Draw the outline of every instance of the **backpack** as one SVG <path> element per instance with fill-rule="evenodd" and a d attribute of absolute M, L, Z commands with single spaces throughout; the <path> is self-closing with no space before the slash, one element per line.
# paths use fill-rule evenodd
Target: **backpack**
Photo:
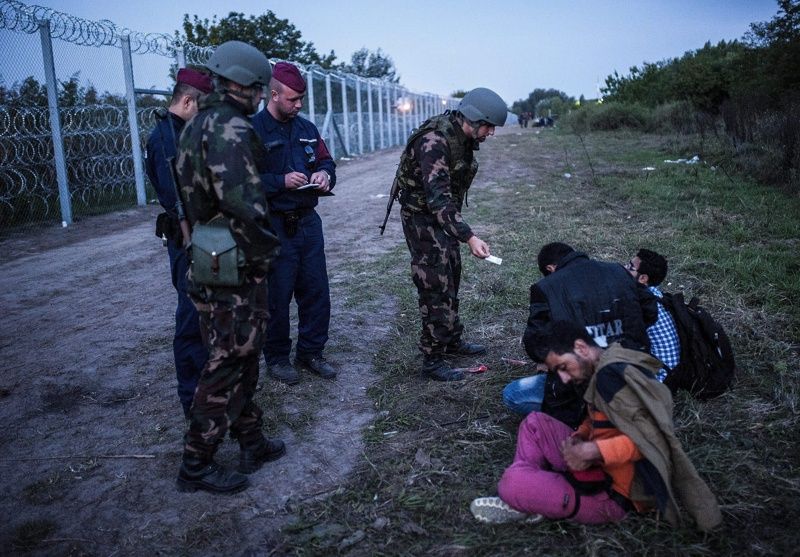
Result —
<path fill-rule="evenodd" d="M 555 372 L 547 372 L 545 383 L 545 390 L 541 407 L 542 412 L 555 418 L 573 429 L 577 429 L 587 415 L 586 406 L 583 397 L 585 386 L 573 385 L 572 383 L 564 384 Z"/>
<path fill-rule="evenodd" d="M 674 369 L 670 370 L 664 382 L 673 393 L 680 389 L 689 391 L 696 399 L 705 400 L 718 396 L 730 388 L 736 373 L 736 364 L 728 336 L 723 329 L 700 304 L 695 296 L 686 304 L 682 293 L 665 293 L 659 301 L 674 319 L 680 343 L 680 362 Z"/>

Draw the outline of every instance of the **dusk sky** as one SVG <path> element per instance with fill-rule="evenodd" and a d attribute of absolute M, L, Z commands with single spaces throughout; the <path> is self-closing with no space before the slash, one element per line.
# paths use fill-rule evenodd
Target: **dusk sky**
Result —
<path fill-rule="evenodd" d="M 42 0 L 25 3 L 45 6 L 89 20 L 107 19 L 135 31 L 171 33 L 180 28 L 184 12 L 205 18 L 222 17 L 233 11 L 256 15 L 272 10 L 278 17 L 288 19 L 321 54 L 334 49 L 339 61 L 349 61 L 351 53 L 360 48 L 381 49 L 394 60 L 403 85 L 415 91 L 448 94 L 456 90 L 484 86 L 495 89 L 509 104 L 528 95 L 535 88 L 557 88 L 573 96 L 597 97 L 598 84 L 615 70 L 624 75 L 631 66 L 683 55 L 687 51 L 702 47 L 704 43 L 741 38 L 752 22 L 768 21 L 778 12 L 775 0 L 674 0 L 668 1 L 576 0 L 572 1 L 504 0 L 489 1 L 458 0 L 383 2 L 379 0 L 320 1 L 256 0 L 174 2 L 150 0 L 119 1 L 75 0 Z M 0 63 L 0 74 L 9 82 L 25 77 L 6 64 Z M 14 47 L 8 36 L 12 32 L 0 30 L 3 50 Z M 164 83 L 149 83 L 145 86 L 168 86 L 164 77 Z"/>

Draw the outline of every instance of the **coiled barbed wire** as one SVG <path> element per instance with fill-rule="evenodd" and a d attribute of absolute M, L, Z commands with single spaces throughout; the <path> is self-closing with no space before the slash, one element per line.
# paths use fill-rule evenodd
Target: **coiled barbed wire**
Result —
<path fill-rule="evenodd" d="M 0 28 L 26 33 L 36 33 L 41 22 L 50 21 L 50 37 L 85 46 L 120 46 L 122 38 L 129 37 L 132 51 L 139 54 L 155 53 L 164 56 L 174 56 L 177 50 L 190 45 L 168 34 L 160 33 L 144 33 L 118 27 L 110 20 L 91 21 L 41 6 L 25 4 L 16 0 L 0 0 Z M 205 58 L 198 56 L 201 64 L 207 59 L 207 54 Z M 194 47 L 200 51 L 208 50 L 201 47 Z"/>
<path fill-rule="evenodd" d="M 131 194 L 131 183 L 135 181 L 127 107 L 107 104 L 60 107 L 64 153 L 72 200 L 88 204 L 100 199 L 118 199 Z M 37 217 L 55 217 L 59 206 L 59 190 L 55 170 L 49 111 L 46 107 L 0 106 L 0 215 L 14 221 L 29 212 L 31 204 L 37 206 Z M 146 107 L 136 110 L 142 146 L 154 125 L 156 107 Z"/>
<path fill-rule="evenodd" d="M 58 106 L 71 199 L 86 203 L 131 197 L 135 180 L 131 140 L 126 107 L 121 104 L 90 104 L 78 106 Z M 45 106 L 0 105 L 0 228 L 29 217 L 33 220 L 56 217 L 59 204 L 49 112 Z M 123 39 L 129 39 L 132 53 L 159 55 L 176 59 L 181 52 L 186 64 L 203 65 L 216 47 L 196 45 L 165 33 L 142 33 L 119 27 L 109 20 L 91 21 L 41 6 L 25 4 L 17 0 L 0 0 L 0 29 L 29 34 L 37 33 L 42 22 L 48 21 L 52 38 L 84 46 L 122 46 Z M 392 87 L 394 103 L 399 95 L 407 95 L 411 92 L 404 87 L 375 78 L 367 78 L 346 72 L 293 62 L 304 72 L 313 76 L 318 101 L 324 103 L 324 85 L 318 80 L 328 76 L 348 87 L 358 82 Z M 379 131 L 381 146 L 386 138 L 391 146 L 400 124 L 399 115 L 387 106 L 384 118 L 388 121 L 385 131 L 381 121 Z M 153 107 L 136 108 L 142 147 L 153 126 Z M 327 106 L 316 114 L 318 121 L 328 110 L 337 129 L 345 131 L 345 121 L 338 108 Z M 354 138 L 358 135 L 358 122 L 352 112 L 347 122 L 347 133 Z M 377 92 L 377 106 L 384 107 L 384 95 Z M 338 106 L 340 102 L 338 94 L 334 94 L 333 103 Z M 353 106 L 354 98 L 350 96 L 347 104 Z M 362 115 L 362 126 L 368 123 Z"/>

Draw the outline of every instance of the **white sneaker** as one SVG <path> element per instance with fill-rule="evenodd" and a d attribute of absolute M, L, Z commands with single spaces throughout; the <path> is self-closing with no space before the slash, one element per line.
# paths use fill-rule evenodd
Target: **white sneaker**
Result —
<path fill-rule="evenodd" d="M 513 522 L 517 521 L 527 523 L 534 523 L 543 519 L 543 516 L 539 514 L 527 514 L 516 510 L 512 508 L 498 497 L 481 497 L 474 500 L 470 505 L 470 509 L 474 517 L 481 522 L 490 523 L 500 523 Z"/>

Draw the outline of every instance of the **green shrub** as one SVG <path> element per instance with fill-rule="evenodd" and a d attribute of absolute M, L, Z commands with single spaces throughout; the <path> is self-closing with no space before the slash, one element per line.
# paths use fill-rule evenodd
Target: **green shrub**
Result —
<path fill-rule="evenodd" d="M 568 116 L 568 124 L 576 131 L 605 131 L 623 129 L 629 129 L 644 130 L 648 128 L 650 117 L 647 109 L 639 105 L 619 103 L 606 103 L 602 104 L 587 104 L 577 110 L 572 111 Z"/>
<path fill-rule="evenodd" d="M 648 131 L 663 133 L 672 133 L 689 134 L 698 132 L 695 115 L 696 110 L 688 101 L 675 101 L 661 104 L 652 109 L 650 115 L 650 123 Z"/>

